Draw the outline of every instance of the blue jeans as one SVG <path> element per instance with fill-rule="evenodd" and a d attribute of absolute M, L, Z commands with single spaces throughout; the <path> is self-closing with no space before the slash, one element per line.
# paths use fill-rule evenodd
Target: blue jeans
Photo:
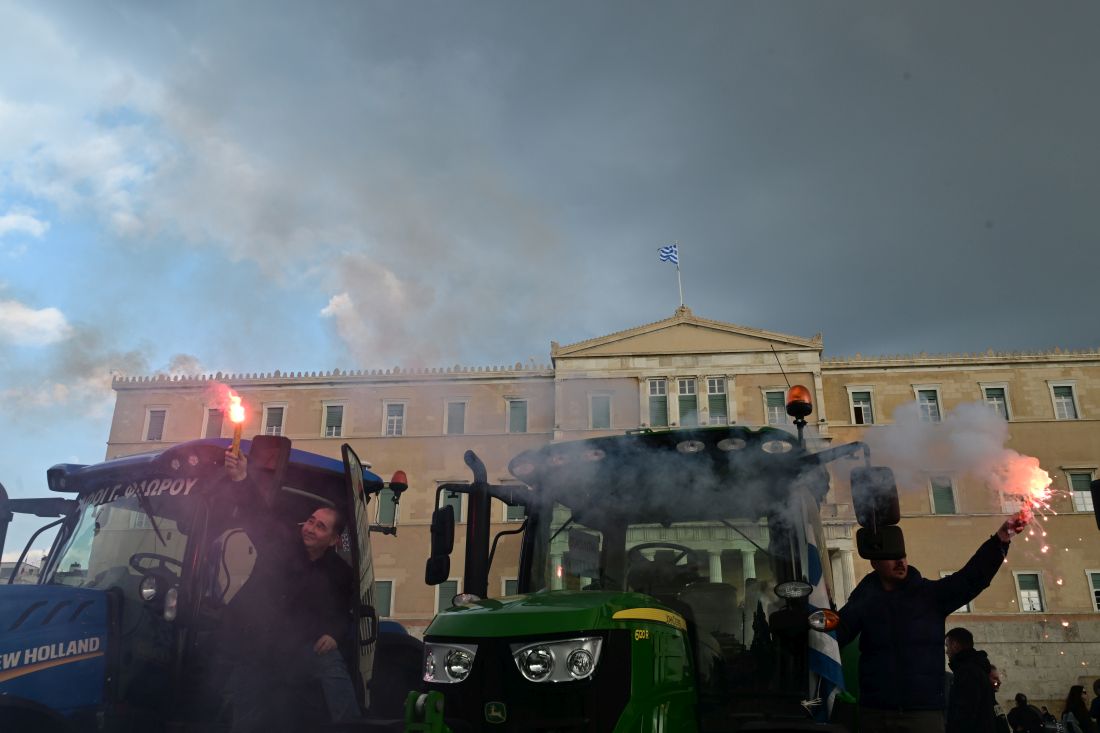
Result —
<path fill-rule="evenodd" d="M 333 650 L 317 655 L 311 645 L 304 650 L 309 660 L 307 671 L 311 679 L 320 682 L 331 722 L 341 722 L 359 717 L 360 713 L 355 691 L 351 681 L 345 661 L 338 650 Z"/>

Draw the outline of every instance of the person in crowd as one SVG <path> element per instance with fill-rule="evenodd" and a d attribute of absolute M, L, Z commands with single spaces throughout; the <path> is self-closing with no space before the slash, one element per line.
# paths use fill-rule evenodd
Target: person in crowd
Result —
<path fill-rule="evenodd" d="M 987 587 L 1004 562 L 1012 536 L 1025 528 L 1028 522 L 1018 515 L 1003 523 L 994 535 L 984 542 L 961 570 L 937 581 L 924 578 L 905 556 L 872 561 L 873 571 L 861 580 L 840 612 L 838 639 L 841 648 L 859 635 L 860 663 L 859 675 L 861 732 L 868 733 L 903 730 L 919 733 L 942 733 L 944 729 L 945 692 L 942 648 L 946 618 L 958 608 L 970 602 Z"/>
<path fill-rule="evenodd" d="M 1087 693 L 1083 685 L 1072 685 L 1067 695 L 1062 714 L 1062 723 L 1066 733 L 1097 733 L 1097 726 L 1089 714 L 1087 703 Z"/>
<path fill-rule="evenodd" d="M 1100 678 L 1092 682 L 1092 690 L 1094 696 L 1090 706 L 1089 713 L 1097 725 L 1100 726 Z"/>
<path fill-rule="evenodd" d="M 1017 692 L 1014 699 L 1016 705 L 1007 713 L 1008 721 L 1014 733 L 1042 733 L 1043 725 L 1040 711 L 1034 706 L 1029 704 L 1026 695 Z"/>
<path fill-rule="evenodd" d="M 346 523 L 340 511 L 330 506 L 319 507 L 296 529 L 279 520 L 271 510 L 270 497 L 264 497 L 248 477 L 247 456 L 225 452 L 226 472 L 239 503 L 250 508 L 243 513 L 247 534 L 256 551 L 256 560 L 248 579 L 227 606 L 224 627 L 225 644 L 232 660 L 229 688 L 233 704 L 233 733 L 279 732 L 293 730 L 295 710 L 302 709 L 302 699 L 286 690 L 301 690 L 307 681 L 320 682 L 331 721 L 345 721 L 359 716 L 359 706 L 346 664 L 339 650 L 339 643 L 345 640 L 352 625 L 348 611 L 353 583 L 352 570 L 334 551 Z"/>
<path fill-rule="evenodd" d="M 957 627 L 946 632 L 944 644 L 953 678 L 946 710 L 946 733 L 994 733 L 993 687 L 990 681 L 991 667 L 985 651 L 975 650 L 973 634 L 965 628 Z"/>

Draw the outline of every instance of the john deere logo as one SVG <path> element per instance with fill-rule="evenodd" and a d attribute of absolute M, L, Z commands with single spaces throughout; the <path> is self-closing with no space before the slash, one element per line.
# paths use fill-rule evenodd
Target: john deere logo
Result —
<path fill-rule="evenodd" d="M 498 724 L 506 722 L 507 716 L 506 705 L 502 702 L 488 702 L 484 708 L 485 720 L 489 723 Z"/>

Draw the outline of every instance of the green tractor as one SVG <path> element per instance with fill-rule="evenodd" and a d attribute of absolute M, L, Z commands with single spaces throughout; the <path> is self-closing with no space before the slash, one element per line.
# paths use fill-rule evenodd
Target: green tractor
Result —
<path fill-rule="evenodd" d="M 407 731 L 523 731 L 527 733 L 709 733 L 723 731 L 846 731 L 829 721 L 832 703 L 843 684 L 836 641 L 829 565 L 817 551 L 825 548 L 819 508 L 830 486 L 825 464 L 842 457 L 870 459 L 866 447 L 858 442 L 811 453 L 800 436 L 810 404 L 789 403 L 799 435 L 775 428 L 719 427 L 637 433 L 547 445 L 515 456 L 508 470 L 525 485 L 489 485 L 484 466 L 471 451 L 465 457 L 475 476 L 471 484 L 448 484 L 438 490 L 467 492 L 469 505 L 463 592 L 425 630 L 424 693 L 408 696 Z M 492 501 L 525 507 L 515 595 L 490 599 L 487 576 L 497 542 L 488 543 Z M 455 520 L 449 506 L 435 511 L 426 580 L 435 585 L 448 578 Z M 889 484 L 888 470 L 865 465 L 852 470 L 854 484 L 869 478 Z"/>

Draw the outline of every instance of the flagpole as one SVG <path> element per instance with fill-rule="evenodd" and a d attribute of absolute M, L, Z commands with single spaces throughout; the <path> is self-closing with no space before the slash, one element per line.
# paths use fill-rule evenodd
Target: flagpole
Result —
<path fill-rule="evenodd" d="M 678 248 L 678 241 L 674 242 L 677 247 L 677 259 L 676 263 L 678 284 L 680 300 L 680 308 L 684 308 L 684 302 L 682 285 L 681 274 L 679 265 Z"/>

